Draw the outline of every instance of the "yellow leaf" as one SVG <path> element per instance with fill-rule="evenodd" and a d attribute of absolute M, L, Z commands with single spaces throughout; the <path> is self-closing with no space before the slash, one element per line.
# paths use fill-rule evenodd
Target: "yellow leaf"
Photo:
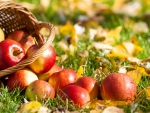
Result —
<path fill-rule="evenodd" d="M 110 54 L 109 54 L 106 56 L 112 57 L 116 57 L 127 58 L 129 55 L 130 57 L 130 55 L 125 48 L 121 45 L 115 45 L 117 46 L 113 47 L 113 49 L 112 49 Z"/>
<path fill-rule="evenodd" d="M 88 108 L 92 108 L 95 109 L 101 106 L 101 107 L 105 108 L 103 107 L 113 106 L 117 106 L 126 105 L 130 104 L 130 102 L 122 101 L 118 101 L 104 100 L 95 99 L 91 101 L 84 106 L 84 107 Z"/>
<path fill-rule="evenodd" d="M 141 71 L 135 70 L 131 70 L 133 71 L 128 71 L 126 74 L 130 76 L 132 78 L 136 84 L 137 86 L 140 81 L 142 76 L 143 75 L 139 72 Z"/>
<path fill-rule="evenodd" d="M 148 100 L 149 98 L 150 100 L 150 86 L 148 87 L 147 87 L 140 91 L 137 96 L 141 96 L 140 95 L 144 93 L 142 92 L 145 92 Z"/>
<path fill-rule="evenodd" d="M 116 28 L 109 31 L 108 32 L 107 37 L 106 35 L 106 40 L 104 41 L 105 43 L 114 44 L 115 42 L 115 41 L 120 39 L 120 33 L 122 29 L 122 28 L 123 27 L 120 26 L 116 27 Z"/>
<path fill-rule="evenodd" d="M 140 51 L 141 53 L 142 49 L 140 46 L 136 45 L 131 42 L 123 42 L 122 44 L 123 46 L 131 56 L 136 56 Z"/>
<path fill-rule="evenodd" d="M 83 66 L 80 66 L 78 70 L 77 71 L 77 76 L 78 78 L 82 77 L 84 69 L 83 70 Z"/>
<path fill-rule="evenodd" d="M 32 109 L 37 109 L 38 111 L 38 107 L 39 109 L 42 105 L 40 102 L 36 101 L 30 101 L 30 102 L 22 104 L 18 112 L 16 113 L 35 113 L 30 111 L 34 110 Z"/>
<path fill-rule="evenodd" d="M 147 87 L 146 90 L 147 98 L 150 99 L 150 87 Z"/>
<path fill-rule="evenodd" d="M 66 36 L 70 36 L 71 38 L 71 43 L 75 45 L 76 45 L 76 34 L 74 26 L 68 22 L 68 23 L 60 28 L 60 33 Z"/>
<path fill-rule="evenodd" d="M 136 70 L 140 71 L 141 74 L 145 76 L 149 76 L 150 75 L 146 72 L 145 68 L 141 67 L 136 67 Z"/>
<path fill-rule="evenodd" d="M 126 0 L 114 0 L 114 3 L 112 9 L 115 11 L 120 10 L 120 9 Z"/>

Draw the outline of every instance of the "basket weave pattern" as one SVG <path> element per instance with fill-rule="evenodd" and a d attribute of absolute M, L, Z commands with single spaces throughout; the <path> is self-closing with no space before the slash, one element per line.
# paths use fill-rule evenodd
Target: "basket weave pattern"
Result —
<path fill-rule="evenodd" d="M 32 34 L 33 38 L 34 36 L 38 44 L 42 43 L 44 45 L 32 55 L 26 59 L 20 62 L 16 65 L 3 70 L 0 70 L 0 77 L 2 77 L 6 75 L 10 74 L 20 69 L 21 69 L 35 61 L 47 48 L 51 45 L 55 35 L 55 30 L 53 24 L 51 24 L 47 22 L 42 22 L 37 20 L 36 18 L 27 8 L 20 5 L 14 2 L 7 1 L 1 1 L 0 4 L 0 27 L 4 32 L 5 33 L 5 37 L 9 36 L 8 35 L 16 30 L 22 29 L 26 31 L 31 34 Z M 49 29 L 49 36 L 46 42 L 44 42 L 44 40 L 43 35 L 38 32 L 42 29 L 40 28 L 45 28 Z"/>

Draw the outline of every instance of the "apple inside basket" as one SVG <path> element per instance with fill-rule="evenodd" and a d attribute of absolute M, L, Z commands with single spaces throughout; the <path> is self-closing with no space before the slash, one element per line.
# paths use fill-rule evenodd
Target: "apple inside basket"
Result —
<path fill-rule="evenodd" d="M 55 34 L 55 30 L 53 25 L 47 22 L 42 22 L 37 20 L 35 16 L 26 8 L 14 2 L 6 1 L 1 1 L 0 4 L 0 27 L 3 31 L 5 36 L 5 40 L 9 35 L 15 31 L 21 30 L 25 31 L 31 35 L 34 39 L 37 44 L 42 46 L 38 49 L 33 54 L 26 58 L 26 57 L 18 63 L 16 63 L 16 64 L 5 68 L 1 68 L 0 73 L 0 78 L 4 76 L 12 73 L 16 71 L 25 67 L 35 61 L 43 52 L 47 50 L 52 43 Z M 49 35 L 46 41 L 45 41 L 43 36 L 40 32 L 40 30 L 43 28 L 47 28 L 49 31 Z M 10 54 L 5 50 L 11 50 L 7 48 L 5 47 L 9 47 L 8 44 L 9 46 L 10 41 L 7 41 L 7 45 L 7 46 L 1 47 L 4 48 L 5 53 L 2 55 L 0 55 L 0 57 L 5 56 L 6 53 Z M 0 62 L 0 66 L 2 62 L 2 64 L 6 64 L 4 60 Z M 18 52 L 22 50 L 17 50 L 16 54 L 18 54 L 20 53 Z M 26 51 L 27 50 L 23 51 L 26 52 Z M 5 45 L 6 45 L 6 44 L 2 44 Z M 24 40 L 26 40 L 25 38 Z M 11 42 L 12 44 L 12 41 Z"/>

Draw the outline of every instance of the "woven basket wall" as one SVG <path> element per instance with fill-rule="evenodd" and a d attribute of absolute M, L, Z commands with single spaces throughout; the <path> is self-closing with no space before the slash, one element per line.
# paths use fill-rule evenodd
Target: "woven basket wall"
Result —
<path fill-rule="evenodd" d="M 6 69 L 2 70 L 0 70 L 0 78 L 4 76 L 12 73 L 18 70 L 23 68 L 36 60 L 51 44 L 54 38 L 55 32 L 55 30 L 53 24 L 47 23 L 49 22 L 44 22 L 38 21 L 34 15 L 25 7 L 22 6 L 17 3 L 8 1 L 1 1 L 0 4 L 0 27 L 4 32 L 6 37 L 11 33 L 16 30 L 22 29 L 26 31 L 31 34 L 32 34 L 32 36 L 36 38 L 37 43 L 44 43 L 44 45 L 30 57 L 20 62 L 16 65 Z M 41 34 L 40 33 L 41 28 L 45 28 L 49 29 L 49 36 L 45 42 L 44 41 L 43 35 Z"/>

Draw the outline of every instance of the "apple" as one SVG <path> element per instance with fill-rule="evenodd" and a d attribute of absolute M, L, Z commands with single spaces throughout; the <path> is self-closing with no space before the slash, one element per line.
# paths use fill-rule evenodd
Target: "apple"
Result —
<path fill-rule="evenodd" d="M 0 42 L 4 40 L 5 40 L 5 35 L 2 29 L 0 27 Z"/>
<path fill-rule="evenodd" d="M 86 89 L 88 92 L 90 96 L 90 100 L 92 100 L 99 97 L 99 88 L 100 88 L 99 84 L 94 78 L 86 76 L 82 76 L 84 77 L 81 77 L 78 79 L 77 80 L 75 83 L 75 85 L 77 85 Z"/>
<path fill-rule="evenodd" d="M 38 75 L 39 80 L 43 80 L 48 81 L 49 77 L 54 73 L 59 71 L 63 69 L 56 64 L 53 65 L 53 66 L 48 72 L 44 73 Z"/>
<path fill-rule="evenodd" d="M 77 79 L 77 75 L 75 71 L 71 69 L 67 68 L 69 69 L 63 69 L 60 71 L 54 73 L 50 76 L 48 81 L 54 88 L 56 92 L 58 91 L 65 86 L 69 84 L 70 84 L 74 83 Z"/>
<path fill-rule="evenodd" d="M 25 53 L 24 49 L 21 44 L 15 41 L 10 39 L 7 39 L 0 42 L 0 67 L 1 71 L 3 69 L 5 69 L 9 67 L 13 66 L 17 64 L 25 58 Z"/>
<path fill-rule="evenodd" d="M 28 36 L 27 33 L 22 30 L 17 30 L 13 32 L 8 35 L 6 39 L 10 39 L 14 40 L 18 42 L 23 38 L 27 37 Z"/>
<path fill-rule="evenodd" d="M 26 88 L 25 95 L 30 101 L 37 100 L 44 100 L 49 98 L 52 99 L 55 97 L 55 91 L 53 87 L 47 82 L 42 80 L 37 80 L 33 82 Z"/>
<path fill-rule="evenodd" d="M 9 36 L 5 39 L 10 39 L 14 40 L 18 42 L 24 47 L 26 53 L 28 49 L 28 48 L 36 43 L 35 42 L 35 41 L 33 37 L 28 33 L 22 30 L 17 30 L 15 31 L 8 35 Z"/>
<path fill-rule="evenodd" d="M 41 56 L 36 59 L 33 63 L 29 64 L 29 67 L 37 74 L 45 73 L 49 71 L 53 66 L 55 64 L 56 58 L 56 54 L 54 48 L 51 46 L 49 46 L 46 51 L 43 52 Z M 37 51 L 42 45 L 37 45 L 35 44 L 31 46 L 28 50 L 26 54 L 27 54 L 27 57 L 29 57 Z"/>
<path fill-rule="evenodd" d="M 38 80 L 38 78 L 36 74 L 34 72 L 27 68 L 23 68 L 23 69 L 18 70 L 14 73 L 10 75 L 9 76 L 7 82 L 7 87 L 11 90 L 16 89 L 14 88 L 19 88 L 24 89 L 31 83 L 36 80 Z"/>
<path fill-rule="evenodd" d="M 58 93 L 59 97 L 63 99 L 64 100 L 68 99 L 67 98 L 71 100 L 71 102 L 72 100 L 74 104 L 78 106 L 76 107 L 81 107 L 86 103 L 89 101 L 90 101 L 90 97 L 88 91 L 85 89 L 79 86 L 75 85 L 66 85 L 66 86 L 62 88 L 62 90 Z"/>
<path fill-rule="evenodd" d="M 136 85 L 132 78 L 129 76 L 123 73 L 113 73 L 109 75 L 102 81 L 101 87 L 100 85 L 100 90 L 102 98 L 102 99 L 106 100 L 121 101 L 125 101 L 130 102 L 134 100 L 135 99 L 137 88 L 136 90 Z"/>

